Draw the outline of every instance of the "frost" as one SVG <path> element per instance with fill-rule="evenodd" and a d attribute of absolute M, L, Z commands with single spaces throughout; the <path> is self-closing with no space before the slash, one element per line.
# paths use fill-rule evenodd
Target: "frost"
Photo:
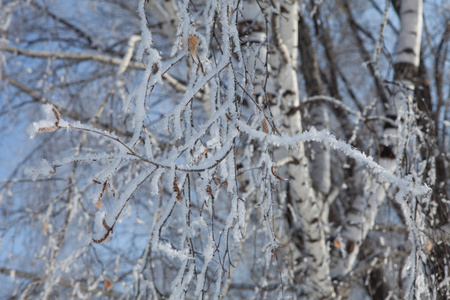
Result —
<path fill-rule="evenodd" d="M 411 180 L 400 178 L 388 171 L 374 161 L 372 157 L 369 157 L 360 151 L 359 151 L 344 141 L 338 140 L 326 130 L 317 131 L 314 127 L 309 130 L 297 135 L 291 136 L 284 135 L 280 136 L 270 135 L 254 129 L 241 121 L 236 122 L 236 124 L 239 128 L 257 139 L 262 140 L 277 146 L 289 147 L 290 146 L 296 146 L 301 142 L 310 142 L 308 141 L 321 142 L 330 145 L 333 149 L 337 150 L 361 163 L 365 164 L 369 168 L 383 180 L 390 182 L 394 184 L 403 190 L 412 192 L 414 196 L 419 196 L 428 194 L 430 190 L 426 185 L 414 186 L 411 184 Z"/>
<path fill-rule="evenodd" d="M 75 297 L 156 298 L 163 296 L 175 299 L 208 297 L 216 299 L 261 293 L 262 298 L 296 298 L 295 292 L 304 293 L 299 297 L 316 298 L 311 293 L 328 287 L 333 291 L 332 279 L 350 278 L 362 267 L 368 268 L 367 274 L 382 263 L 390 266 L 388 276 L 397 277 L 402 267 L 406 292 L 411 298 L 430 297 L 429 254 L 435 245 L 444 246 L 446 232 L 430 230 L 430 225 L 445 224 L 445 220 L 427 219 L 424 214 L 440 214 L 439 207 L 430 195 L 430 186 L 446 187 L 444 182 L 437 183 L 436 163 L 416 158 L 428 136 L 417 128 L 415 105 L 408 90 L 412 82 L 401 82 L 391 95 L 398 115 L 387 130 L 378 128 L 386 120 L 377 110 L 379 99 L 364 102 L 363 109 L 347 107 L 348 100 L 316 95 L 299 102 L 304 92 L 299 90 L 300 72 L 290 61 L 297 61 L 297 13 L 302 13 L 296 1 L 271 2 L 220 0 L 207 0 L 196 6 L 190 0 L 170 1 L 139 0 L 138 21 L 142 39 L 131 71 L 126 75 L 137 84 L 129 95 L 118 98 L 124 114 L 116 115 L 115 90 L 105 101 L 105 114 L 91 120 L 90 106 L 79 111 L 88 111 L 87 121 L 63 121 L 53 105 L 43 105 L 45 119 L 30 125 L 26 133 L 33 138 L 37 132 L 63 131 L 72 143 L 58 154 L 32 168 L 27 168 L 25 174 L 34 180 L 54 174 L 59 167 L 71 166 L 69 187 L 49 196 L 48 202 L 39 206 L 47 213 L 36 223 L 44 224 L 48 243 L 38 252 L 49 266 L 44 277 L 41 299 L 72 286 L 71 295 Z M 392 213 L 402 234 L 386 235 L 379 226 L 370 242 L 379 248 L 372 258 L 362 258 L 358 251 L 376 222 L 377 209 L 389 198 L 396 201 L 400 208 Z M 323 103 L 340 110 L 349 117 L 346 130 L 319 130 L 324 124 L 304 130 L 301 123 L 307 124 L 314 114 L 313 107 Z M 317 190 L 314 161 L 320 161 L 330 149 L 334 149 L 332 181 L 336 184 L 330 191 Z M 72 265 L 81 268 L 77 261 L 100 262 L 80 281 L 71 275 Z M 373 157 L 377 143 L 394 145 L 394 157 L 378 159 Z M 66 247 L 61 251 L 60 241 L 84 243 L 66 259 Z M 103 294 L 102 281 L 129 273 L 111 286 L 108 295 Z M 412 250 L 408 257 L 395 248 L 408 237 Z M 243 293 L 234 287 L 254 274 L 263 274 L 258 283 L 246 280 Z M 94 245 L 111 241 L 114 230 L 119 241 L 112 248 Z M 321 1 L 314 1 L 311 14 L 319 16 Z M 328 224 L 330 208 L 336 215 L 336 224 Z M 391 264 L 390 255 L 397 252 L 404 256 Z M 154 24 L 165 16 L 171 18 L 159 28 Z M 309 142 L 319 143 L 310 154 L 306 151 Z M 295 45 L 289 54 L 280 50 L 289 45 Z M 122 74 L 124 58 L 114 74 Z M 93 222 L 93 234 L 86 239 L 88 228 Z M 295 286 L 298 275 L 306 286 Z M 279 46 L 272 42 L 278 32 L 280 36 Z M 372 144 L 356 148 L 352 146 L 367 141 Z M 155 18 L 154 9 L 166 13 Z M 60 214 L 66 219 L 47 220 Z M 325 182 L 330 175 L 316 176 Z M 165 32 L 165 27 L 172 26 L 171 35 Z M 370 124 L 371 137 L 364 137 Z M 74 283 L 66 284 L 66 278 L 74 278 Z M 61 168 L 61 173 L 68 174 L 67 168 Z M 85 198 L 95 201 L 85 205 Z M 394 266 L 400 260 L 407 263 Z M 279 27 L 272 23 L 277 18 Z"/>
<path fill-rule="evenodd" d="M 25 176 L 30 177 L 35 181 L 36 180 L 40 178 L 47 178 L 51 176 L 56 174 L 56 170 L 53 164 L 52 164 L 48 161 L 46 159 L 42 159 L 40 163 L 35 167 L 29 167 L 25 168 L 24 172 Z"/>
<path fill-rule="evenodd" d="M 96 240 L 101 240 L 106 236 L 107 232 L 103 222 L 105 221 L 106 213 L 105 211 L 97 211 L 95 215 L 94 224 L 94 229 L 93 227 L 94 232 L 93 239 Z"/>
<path fill-rule="evenodd" d="M 214 246 L 214 242 L 211 236 L 209 237 L 209 241 L 208 243 L 203 250 L 204 263 L 203 266 L 202 271 L 199 277 L 196 288 L 195 292 L 195 296 L 199 297 L 201 292 L 203 288 L 207 270 L 210 262 L 212 260 L 215 248 Z"/>
<path fill-rule="evenodd" d="M 59 112 L 57 112 L 57 111 L 53 105 L 49 104 L 45 104 L 41 106 L 41 108 L 45 116 L 45 119 L 33 123 L 27 127 L 26 132 L 30 139 L 33 139 L 38 132 L 41 131 L 51 131 L 56 130 L 55 125 L 59 123 L 60 119 Z"/>

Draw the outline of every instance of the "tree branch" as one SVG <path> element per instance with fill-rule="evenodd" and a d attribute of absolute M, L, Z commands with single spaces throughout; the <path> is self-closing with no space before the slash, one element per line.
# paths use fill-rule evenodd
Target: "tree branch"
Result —
<path fill-rule="evenodd" d="M 91 295 L 99 294 L 116 299 L 120 299 L 124 296 L 123 294 L 112 290 L 110 291 L 104 290 L 106 289 L 94 288 L 94 289 L 83 284 L 78 281 L 72 283 L 72 282 L 68 280 L 64 280 L 60 279 L 57 283 L 62 287 L 73 288 L 77 288 L 83 292 L 89 293 Z M 36 274 L 29 272 L 22 271 L 4 267 L 0 267 L 0 273 L 6 275 L 19 277 L 36 281 L 44 280 L 41 275 Z"/>
<path fill-rule="evenodd" d="M 141 70 L 145 70 L 145 66 L 143 63 L 136 61 L 130 59 L 127 65 L 124 65 L 124 59 L 102 54 L 85 52 L 75 53 L 43 51 L 37 51 L 19 48 L 6 45 L 0 46 L 0 50 L 35 58 L 51 58 L 84 61 L 90 60 L 112 65 L 121 66 L 123 65 L 127 67 L 123 71 L 127 69 Z M 186 92 L 187 86 L 169 74 L 167 73 L 162 74 L 162 79 L 166 81 L 174 90 L 180 93 Z M 197 97 L 202 101 L 209 101 L 209 96 L 200 90 Z"/>

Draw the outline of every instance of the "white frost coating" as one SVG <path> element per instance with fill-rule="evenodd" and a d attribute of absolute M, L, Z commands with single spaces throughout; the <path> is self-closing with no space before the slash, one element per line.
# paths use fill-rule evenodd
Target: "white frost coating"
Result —
<path fill-rule="evenodd" d="M 147 20 L 144 8 L 145 4 L 145 0 L 141 0 L 138 7 L 138 12 L 140 19 L 140 23 L 142 42 L 139 47 L 137 52 L 138 54 L 138 58 L 142 59 L 146 67 L 143 77 L 137 89 L 131 93 L 127 100 L 127 104 L 124 109 L 128 108 L 130 102 L 134 99 L 135 101 L 134 116 L 135 126 L 133 136 L 129 143 L 130 145 L 134 145 L 139 137 L 146 115 L 145 103 L 147 94 L 147 88 L 161 80 L 161 57 L 158 51 L 151 46 L 153 42 L 151 33 L 147 26 Z M 149 82 L 149 80 L 152 75 L 154 64 L 158 67 L 159 71 L 153 76 L 153 82 Z M 148 54 L 144 56 L 144 52 L 148 52 Z"/>
<path fill-rule="evenodd" d="M 217 75 L 228 65 L 228 61 L 224 59 L 219 65 L 216 69 L 210 72 L 200 80 L 197 81 L 193 87 L 187 90 L 184 94 L 182 99 L 178 105 L 174 108 L 172 112 L 166 115 L 166 118 L 174 118 L 174 123 L 178 123 L 181 117 L 181 113 L 185 108 L 191 100 L 210 80 Z M 182 136 L 179 131 L 180 136 L 178 138 Z"/>
<path fill-rule="evenodd" d="M 152 143 L 148 134 L 146 134 L 144 135 L 145 143 L 145 155 L 147 159 L 149 159 L 153 160 L 153 154 L 152 147 Z"/>
<path fill-rule="evenodd" d="M 238 66 L 240 69 L 243 65 L 244 60 L 242 55 L 242 51 L 240 46 L 241 42 L 240 43 L 239 33 L 236 26 L 230 26 L 229 29 L 229 33 L 232 37 L 234 46 L 234 53 L 238 55 Z M 239 10 L 235 9 L 230 17 L 231 21 L 236 19 L 236 14 L 238 14 Z M 233 6 L 234 8 L 234 3 Z"/>
<path fill-rule="evenodd" d="M 198 278 L 195 292 L 194 296 L 199 297 L 205 283 L 206 273 L 206 272 L 211 261 L 212 260 L 215 248 L 215 243 L 213 239 L 211 233 L 208 238 L 208 244 L 206 245 L 205 246 L 203 250 L 204 262 L 202 269 L 202 271 Z"/>
<path fill-rule="evenodd" d="M 125 189 L 119 196 L 116 200 L 113 207 L 108 213 L 106 219 L 106 223 L 111 227 L 125 206 L 127 202 L 134 193 L 145 180 L 154 172 L 154 168 L 145 168 L 142 172 L 129 183 Z"/>
<path fill-rule="evenodd" d="M 402 30 L 400 31 L 395 52 L 396 54 L 396 63 L 408 63 L 417 66 L 419 65 L 420 55 L 420 49 L 423 18 L 423 0 L 403 0 L 401 3 L 401 11 L 400 13 Z M 403 28 L 407 28 L 407 30 L 403 30 Z"/>
<path fill-rule="evenodd" d="M 209 169 L 216 165 L 218 161 L 222 160 L 226 155 L 232 151 L 232 147 L 234 146 L 232 139 L 216 151 L 214 155 L 210 156 L 206 159 L 203 162 L 199 163 L 191 168 L 185 167 L 184 165 L 180 165 L 181 168 L 187 168 L 185 169 L 196 171 L 194 170 L 202 171 L 206 169 Z M 227 170 L 230 170 L 229 169 L 225 167 L 226 168 L 222 168 L 224 173 L 221 172 L 221 177 L 227 177 L 228 174 Z M 231 137 L 234 138 L 234 136 Z"/>
<path fill-rule="evenodd" d="M 185 275 L 185 270 L 189 260 L 184 260 L 180 268 L 177 276 L 174 280 L 171 285 L 172 292 L 170 296 L 169 300 L 177 300 L 185 298 L 183 296 L 189 285 L 192 280 L 194 273 L 194 265 L 190 263 L 189 270 Z"/>
<path fill-rule="evenodd" d="M 55 114 L 53 110 L 54 106 L 50 104 L 45 104 L 41 106 L 41 108 L 45 115 L 45 119 L 33 123 L 27 127 L 26 132 L 30 139 L 33 139 L 38 131 L 42 128 L 48 128 L 54 126 L 56 121 L 57 121 Z"/>
<path fill-rule="evenodd" d="M 32 168 L 26 167 L 24 171 L 26 177 L 31 177 L 33 181 L 37 180 L 38 178 L 42 177 L 46 178 L 49 177 L 55 173 L 55 169 L 51 163 L 44 159 L 41 160 L 41 161 L 36 167 Z"/>
<path fill-rule="evenodd" d="M 210 126 L 220 118 L 225 116 L 227 109 L 232 107 L 234 104 L 233 102 L 229 102 L 221 106 L 219 110 L 218 110 L 211 116 L 207 122 L 197 127 L 196 133 L 188 139 L 184 145 L 179 147 L 168 159 L 169 162 L 174 162 L 178 156 L 178 153 L 181 153 L 190 148 L 193 147 L 197 140 L 204 136 Z"/>
<path fill-rule="evenodd" d="M 147 20 L 144 7 L 145 7 L 145 0 L 140 0 L 138 6 L 138 12 L 140 20 L 140 25 L 142 41 L 140 49 L 138 51 L 138 59 L 145 59 L 145 57 L 143 57 L 144 51 L 144 50 L 149 49 L 152 47 L 153 40 L 152 39 L 152 35 L 147 26 Z"/>
<path fill-rule="evenodd" d="M 168 243 L 158 243 L 158 245 L 155 250 L 160 250 L 170 257 L 171 258 L 176 258 L 180 260 L 181 261 L 185 261 L 189 258 L 188 253 L 189 250 L 187 249 L 179 250 L 175 249 Z"/>
<path fill-rule="evenodd" d="M 213 5 L 214 2 L 212 1 L 206 1 L 204 12 L 204 19 L 206 20 L 206 24 L 213 24 L 215 15 L 215 8 Z M 206 26 L 206 38 L 204 46 L 205 45 L 210 45 L 211 38 L 212 34 L 212 26 Z"/>
<path fill-rule="evenodd" d="M 103 224 L 103 220 L 104 220 L 106 216 L 106 212 L 104 211 L 97 211 L 95 215 L 94 224 L 94 226 L 93 231 L 94 229 L 93 239 L 98 240 L 100 240 L 104 238 L 107 233 L 107 231 Z"/>
<path fill-rule="evenodd" d="M 421 196 L 427 194 L 430 190 L 426 185 L 420 186 L 416 186 L 409 180 L 402 178 L 400 178 L 388 171 L 374 161 L 372 157 L 369 157 L 360 151 L 354 148 L 349 144 L 343 141 L 336 139 L 332 134 L 325 130 L 317 131 L 314 127 L 309 130 L 302 133 L 291 136 L 284 134 L 280 136 L 271 135 L 254 129 L 241 121 L 235 121 L 240 130 L 244 131 L 253 137 L 277 146 L 292 147 L 297 147 L 300 142 L 308 142 L 313 141 L 326 143 L 336 150 L 338 150 L 345 154 L 345 155 L 354 159 L 358 162 L 363 163 L 375 173 L 379 176 L 379 179 L 389 181 L 401 189 L 411 192 L 413 196 Z"/>
<path fill-rule="evenodd" d="M 222 278 L 223 274 L 223 268 L 218 268 L 218 272 L 216 276 L 217 280 L 216 281 L 216 288 L 213 296 L 212 299 L 219 299 L 221 289 L 221 285 L 222 281 L 220 279 Z"/>
<path fill-rule="evenodd" d="M 78 155 L 79 156 L 74 155 L 60 160 L 54 161 L 52 163 L 59 166 L 71 164 L 75 162 L 93 162 L 97 161 L 110 160 L 114 161 L 121 160 L 127 161 L 138 160 L 139 158 L 126 154 L 120 153 L 86 153 L 88 154 Z"/>
<path fill-rule="evenodd" d="M 157 170 L 156 170 L 152 178 L 151 183 L 151 195 L 158 195 L 159 193 L 159 181 L 164 172 L 164 170 L 163 169 L 159 169 Z"/>

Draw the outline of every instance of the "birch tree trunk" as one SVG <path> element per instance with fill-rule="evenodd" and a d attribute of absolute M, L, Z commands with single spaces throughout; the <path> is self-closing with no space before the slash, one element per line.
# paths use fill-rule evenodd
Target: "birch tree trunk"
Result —
<path fill-rule="evenodd" d="M 312 183 L 318 197 L 323 204 L 321 219 L 325 226 L 328 222 L 328 217 L 329 207 L 332 201 L 331 197 L 327 200 L 330 190 L 331 185 L 330 166 L 330 148 L 328 144 L 313 142 L 311 145 L 311 150 L 310 171 Z M 301 56 L 301 68 L 305 81 L 305 88 L 309 97 L 318 96 L 323 95 L 323 84 L 320 75 L 319 65 L 308 25 L 306 24 L 304 13 L 300 11 L 299 16 L 299 48 Z M 309 124 L 313 126 L 318 130 L 329 130 L 329 118 L 326 104 L 320 103 L 312 103 L 309 108 L 310 121 Z"/>
<path fill-rule="evenodd" d="M 311 291 L 304 291 L 308 297 L 318 299 L 332 299 L 335 295 L 331 281 L 328 259 L 328 253 L 325 241 L 324 228 L 321 216 L 323 209 L 323 201 L 313 190 L 312 181 L 308 171 L 309 163 L 305 153 L 304 146 L 301 142 L 296 149 L 292 149 L 289 154 L 293 161 L 288 166 L 288 172 L 291 179 L 288 196 L 293 208 L 292 213 L 298 217 L 293 219 L 298 221 L 292 224 L 291 232 L 302 230 L 303 245 L 307 259 L 307 269 L 306 278 L 296 278 L 297 282 L 306 281 L 306 286 L 311 286 Z M 284 60 L 280 68 L 279 76 L 275 81 L 280 83 L 281 97 L 281 117 L 286 119 L 285 125 L 290 135 L 302 132 L 301 116 L 299 111 L 290 114 L 300 104 L 297 77 L 294 64 L 297 60 L 298 34 L 298 15 L 299 7 L 297 1 L 282 1 L 280 7 L 280 11 L 285 12 L 280 19 L 281 27 L 281 37 L 288 50 L 290 61 Z M 329 187 L 325 184 L 321 186 L 326 190 Z M 294 245 L 301 249 L 302 245 Z M 322 179 L 326 182 L 327 176 Z"/>
<path fill-rule="evenodd" d="M 379 164 L 392 173 L 401 167 L 402 156 L 405 151 L 405 140 L 401 136 L 405 136 L 404 127 L 408 112 L 408 102 L 412 102 L 412 92 L 414 88 L 412 81 L 415 76 L 419 64 L 422 21 L 422 0 L 410 1 L 402 1 L 401 14 L 401 21 L 402 25 L 396 49 L 395 67 L 395 80 L 393 97 L 389 98 L 389 107 L 385 107 L 391 121 L 385 124 Z M 362 194 L 354 199 L 345 217 L 345 223 L 339 237 L 342 248 L 333 250 L 332 261 L 332 278 L 342 278 L 351 272 L 354 267 L 360 252 L 360 247 L 373 227 L 380 207 L 385 200 L 389 189 L 389 183 L 380 184 L 373 175 L 359 167 L 356 172 L 359 174 L 356 186 L 363 186 Z M 340 290 L 340 295 L 346 297 L 350 291 L 344 288 Z M 405 99 L 405 88 L 410 91 Z"/>
<path fill-rule="evenodd" d="M 243 13 L 247 24 L 253 24 L 253 30 L 250 37 L 252 42 L 247 50 L 258 49 L 257 53 L 250 54 L 247 66 L 260 79 L 265 74 L 269 74 L 266 86 L 261 85 L 257 80 L 254 87 L 256 97 L 263 96 L 268 103 L 276 125 L 280 126 L 291 135 L 302 133 L 302 122 L 300 113 L 298 109 L 300 102 L 296 68 L 298 45 L 298 19 L 299 7 L 297 1 L 271 1 L 271 3 L 252 1 L 245 1 Z M 290 218 L 289 227 L 289 234 L 300 237 L 297 239 L 293 238 L 295 251 L 299 260 L 303 251 L 307 258 L 306 263 L 306 275 L 298 272 L 294 275 L 296 283 L 304 286 L 298 291 L 298 295 L 316 299 L 328 299 L 335 296 L 331 280 L 322 219 L 323 201 L 314 191 L 309 171 L 309 164 L 303 143 L 299 143 L 297 148 L 275 156 L 288 162 L 287 171 L 290 181 L 287 194 Z M 261 14 L 257 12 L 264 8 L 268 19 L 269 5 L 276 9 L 270 17 L 272 33 L 268 38 L 265 29 L 264 19 Z M 267 39 L 272 39 L 275 46 L 268 60 L 266 49 L 261 44 Z M 330 190 L 326 175 L 321 185 L 323 191 Z M 322 162 L 327 164 L 327 159 Z"/>

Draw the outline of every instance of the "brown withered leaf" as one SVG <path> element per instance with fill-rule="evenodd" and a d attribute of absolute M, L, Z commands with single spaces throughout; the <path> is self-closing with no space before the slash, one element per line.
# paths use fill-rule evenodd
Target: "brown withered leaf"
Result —
<path fill-rule="evenodd" d="M 50 132 L 55 131 L 59 129 L 59 127 L 55 125 L 56 126 L 46 127 L 40 128 L 39 127 L 38 132 Z"/>
<path fill-rule="evenodd" d="M 59 111 L 58 111 L 53 105 L 52 110 L 55 116 L 56 120 L 55 125 L 58 126 L 60 119 L 61 119 Z"/>
<path fill-rule="evenodd" d="M 179 203 L 182 199 L 181 193 L 179 188 L 178 186 L 177 177 L 175 174 L 174 178 L 173 187 L 173 192 L 177 194 L 176 198 Z"/>
<path fill-rule="evenodd" d="M 101 201 L 97 201 L 95 206 L 97 206 L 95 207 L 99 210 L 102 208 L 103 204 Z"/>
<path fill-rule="evenodd" d="M 268 124 L 267 123 L 265 119 L 263 119 L 262 122 L 262 129 L 264 133 L 268 134 L 269 132 Z"/>
<path fill-rule="evenodd" d="M 197 49 L 199 45 L 199 39 L 197 35 L 195 34 L 193 35 L 189 35 L 188 43 L 189 51 L 193 56 L 197 56 Z"/>
<path fill-rule="evenodd" d="M 428 240 L 425 245 L 425 252 L 428 254 L 430 254 L 434 246 L 433 242 L 430 240 Z"/>
<path fill-rule="evenodd" d="M 112 282 L 109 280 L 105 278 L 105 280 L 104 285 L 107 291 L 110 291 L 111 290 L 113 286 L 113 282 Z"/>
<path fill-rule="evenodd" d="M 335 239 L 334 242 L 335 247 L 340 249 L 341 247 L 341 242 L 337 239 Z"/>
<path fill-rule="evenodd" d="M 354 251 L 355 247 L 355 242 L 351 240 L 347 241 L 346 248 L 346 250 L 348 253 L 352 253 Z"/>

